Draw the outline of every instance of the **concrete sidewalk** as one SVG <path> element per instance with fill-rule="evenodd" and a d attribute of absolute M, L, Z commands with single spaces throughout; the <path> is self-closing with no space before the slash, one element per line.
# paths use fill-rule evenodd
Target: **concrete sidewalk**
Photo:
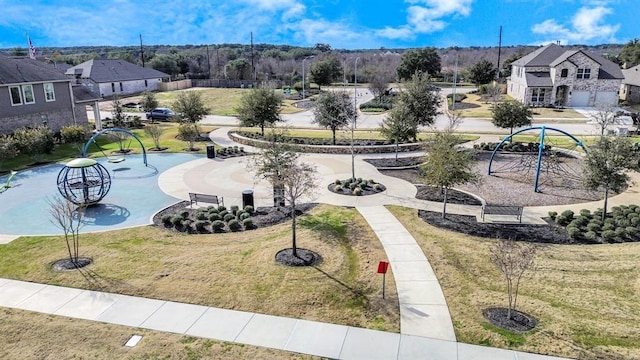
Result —
<path fill-rule="evenodd" d="M 33 283 L 4 279 L 0 279 L 0 306 L 87 320 L 187 335 L 259 346 L 336 359 L 413 359 L 426 358 L 436 360 L 509 359 L 531 360 L 558 359 L 546 356 L 458 343 L 450 341 L 378 331 L 325 323 L 181 303 Z"/>

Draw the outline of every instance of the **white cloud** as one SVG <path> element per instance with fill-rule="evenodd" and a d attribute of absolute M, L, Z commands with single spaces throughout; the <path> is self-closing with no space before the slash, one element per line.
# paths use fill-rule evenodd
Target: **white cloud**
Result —
<path fill-rule="evenodd" d="M 449 18 L 460 16 L 469 16 L 471 12 L 471 5 L 474 0 L 405 0 L 405 2 L 411 4 L 407 9 L 407 24 L 394 28 L 389 26 L 375 32 L 381 37 L 392 39 L 409 39 L 415 37 L 415 34 L 423 34 L 436 32 L 444 29 L 449 24 L 445 21 Z"/>
<path fill-rule="evenodd" d="M 543 35 L 548 38 L 564 39 L 563 43 L 583 43 L 595 40 L 615 42 L 615 34 L 620 28 L 619 24 L 612 25 L 608 24 L 603 24 L 606 16 L 613 13 L 612 9 L 602 6 L 595 7 L 581 7 L 572 17 L 570 23 L 566 25 L 562 25 L 553 19 L 548 19 L 540 23 L 533 25 L 532 31 L 537 34 Z"/>

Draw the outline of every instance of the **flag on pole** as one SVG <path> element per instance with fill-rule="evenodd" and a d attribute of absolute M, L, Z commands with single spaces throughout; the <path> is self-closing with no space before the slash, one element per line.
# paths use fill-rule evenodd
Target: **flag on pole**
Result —
<path fill-rule="evenodd" d="M 36 58 L 36 50 L 31 41 L 30 37 L 27 34 L 29 49 L 29 56 L 30 58 L 35 60 Z"/>

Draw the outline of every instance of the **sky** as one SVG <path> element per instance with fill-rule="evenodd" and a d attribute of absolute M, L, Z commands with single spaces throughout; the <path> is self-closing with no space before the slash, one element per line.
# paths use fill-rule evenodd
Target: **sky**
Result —
<path fill-rule="evenodd" d="M 498 46 L 500 29 L 502 25 L 502 45 L 539 45 L 558 41 L 562 44 L 577 45 L 622 44 L 640 36 L 637 20 L 640 16 L 640 4 L 634 0 L 341 0 L 102 0 L 0 0 L 0 48 L 27 47 L 27 33 L 35 47 L 100 46 L 139 46 L 141 35 L 144 45 L 191 45 L 234 43 L 249 44 L 252 33 L 254 43 L 277 44 L 312 47 L 317 43 L 328 44 L 335 49 L 364 49 L 393 48 Z"/>

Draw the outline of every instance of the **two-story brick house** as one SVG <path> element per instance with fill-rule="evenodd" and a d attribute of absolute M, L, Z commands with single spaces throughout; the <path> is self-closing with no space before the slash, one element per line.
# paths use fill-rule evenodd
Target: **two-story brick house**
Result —
<path fill-rule="evenodd" d="M 58 131 L 63 127 L 69 125 L 88 125 L 86 105 L 89 105 L 98 98 L 79 86 L 74 86 L 74 80 L 38 61 L 26 58 L 22 59 L 15 59 L 0 55 L 0 133 L 10 133 L 19 127 L 31 127 L 46 124 L 54 131 Z"/>
<path fill-rule="evenodd" d="M 67 69 L 66 74 L 77 79 L 78 82 L 96 91 L 103 97 L 120 96 L 140 93 L 146 91 L 157 91 L 159 83 L 170 80 L 170 75 L 151 68 L 139 66 L 120 59 L 93 59 Z"/>
<path fill-rule="evenodd" d="M 530 106 L 545 106 L 549 105 L 578 107 L 611 106 L 617 106 L 620 86 L 624 77 L 619 66 L 599 55 L 583 50 L 567 50 L 555 44 L 549 44 L 513 62 L 511 76 L 507 83 L 507 94 L 519 101 Z"/>

